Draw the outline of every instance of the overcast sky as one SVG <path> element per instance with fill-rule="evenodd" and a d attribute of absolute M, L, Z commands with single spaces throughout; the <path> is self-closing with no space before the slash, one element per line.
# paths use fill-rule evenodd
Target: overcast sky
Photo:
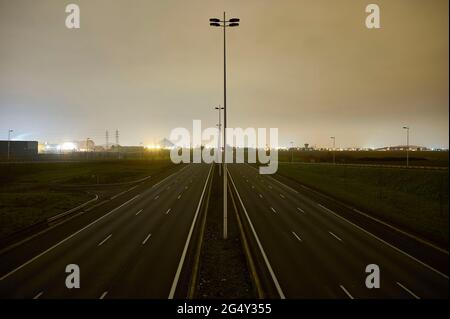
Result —
<path fill-rule="evenodd" d="M 399 0 L 377 1 L 381 9 L 381 30 L 370 30 L 365 27 L 365 7 L 372 1 L 348 0 L 332 1 L 304 0 L 72 0 L 0 0 L 0 139 L 5 139 L 9 128 L 14 129 L 14 138 L 56 142 L 93 138 L 97 144 L 103 144 L 106 128 L 112 137 L 116 128 L 120 130 L 120 144 L 150 144 L 169 136 L 171 129 L 178 127 L 192 128 L 192 119 L 201 119 L 206 127 L 217 124 L 217 114 L 213 107 L 223 103 L 222 34 L 220 29 L 209 27 L 208 18 L 222 15 L 224 11 L 241 19 L 241 26 L 228 31 L 228 124 L 232 127 L 278 127 L 281 145 L 308 143 L 319 146 L 331 145 L 330 136 L 335 135 L 337 147 L 401 145 L 406 140 L 402 125 L 411 126 L 411 144 L 449 148 L 448 0 Z M 81 7 L 81 30 L 68 30 L 65 26 L 65 5 L 75 3 Z"/>

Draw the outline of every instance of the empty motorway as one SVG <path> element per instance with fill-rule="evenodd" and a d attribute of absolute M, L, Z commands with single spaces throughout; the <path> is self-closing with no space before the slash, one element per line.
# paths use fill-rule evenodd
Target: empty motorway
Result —
<path fill-rule="evenodd" d="M 192 257 L 191 245 L 199 230 L 194 227 L 208 192 L 208 185 L 214 173 L 213 166 L 205 164 L 189 164 L 150 185 L 142 184 L 119 196 L 106 205 L 68 221 L 13 247 L 0 255 L 0 298 L 52 299 L 71 298 L 107 299 L 112 298 L 185 298 L 187 260 Z M 276 298 L 347 298 L 354 299 L 377 298 L 448 298 L 448 273 L 439 270 L 340 215 L 331 208 L 267 175 L 260 175 L 256 169 L 246 164 L 230 164 L 229 168 L 229 186 L 236 199 L 234 203 L 241 213 L 242 220 L 250 225 L 250 235 L 258 244 L 250 247 L 264 259 L 264 269 L 273 286 Z M 79 265 L 81 278 L 79 289 L 68 289 L 64 283 L 68 274 L 64 271 L 69 264 Z M 371 263 L 380 267 L 381 285 L 379 289 L 368 289 L 365 284 L 367 267 Z M 230 213 L 234 206 L 229 202 Z"/>
<path fill-rule="evenodd" d="M 261 253 L 266 255 L 265 263 L 279 297 L 284 298 L 418 298 L 448 298 L 448 274 L 441 272 L 371 233 L 365 229 L 342 217 L 331 209 L 301 194 L 297 191 L 267 175 L 260 175 L 256 169 L 246 164 L 228 165 L 232 187 L 238 195 L 239 204 L 248 222 L 252 224 L 254 234 L 259 240 Z M 366 274 L 365 269 L 368 264 L 379 265 L 381 282 L 379 289 L 368 289 L 365 284 Z"/>
<path fill-rule="evenodd" d="M 169 298 L 176 296 L 176 291 L 188 245 L 192 235 L 194 221 L 197 217 L 211 172 L 212 165 L 186 165 L 160 182 L 148 187 L 138 187 L 125 197 L 116 199 L 117 206 L 106 212 L 100 212 L 100 217 L 53 243 L 46 242 L 46 246 L 32 247 L 41 243 L 40 237 L 49 236 L 58 232 L 58 227 L 8 251 L 0 257 L 4 261 L 18 260 L 17 262 L 3 263 L 0 278 L 0 298 L 9 298 Z M 80 289 L 68 289 L 65 284 L 67 274 L 65 270 L 68 264 L 77 264 L 80 269 Z M 24 248 L 37 252 L 22 261 Z"/>

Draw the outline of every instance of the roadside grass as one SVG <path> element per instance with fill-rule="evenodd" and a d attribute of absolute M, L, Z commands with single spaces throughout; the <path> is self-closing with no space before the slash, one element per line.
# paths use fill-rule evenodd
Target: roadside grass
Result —
<path fill-rule="evenodd" d="M 293 179 L 362 210 L 420 236 L 444 245 L 448 246 L 449 229 L 448 225 L 449 199 L 448 179 L 449 175 L 448 171 L 437 171 L 413 169 L 344 166 L 295 164 L 279 164 L 278 173 L 289 178 Z"/>
<path fill-rule="evenodd" d="M 83 203 L 94 197 L 83 190 L 83 188 L 76 185 L 88 185 L 101 188 L 102 184 L 125 183 L 146 177 L 168 168 L 174 165 L 168 160 L 155 160 L 151 161 L 141 160 L 125 160 L 121 161 L 66 162 L 42 163 L 28 163 L 0 164 L 0 238 L 44 220 L 59 213 L 66 211 Z"/>
<path fill-rule="evenodd" d="M 43 190 L 23 193 L 0 193 L 0 239 L 14 232 L 45 220 L 50 217 L 75 207 L 94 197 L 86 193 L 78 192 L 52 192 Z"/>
<path fill-rule="evenodd" d="M 67 162 L 41 163 L 24 163 L 4 164 L 0 165 L 0 182 L 2 186 L 6 184 L 15 184 L 19 183 L 24 184 L 98 184 L 119 183 L 128 182 L 145 177 L 157 170 L 172 165 L 170 161 L 163 160 L 159 161 L 131 160 L 123 161 L 114 161 Z"/>

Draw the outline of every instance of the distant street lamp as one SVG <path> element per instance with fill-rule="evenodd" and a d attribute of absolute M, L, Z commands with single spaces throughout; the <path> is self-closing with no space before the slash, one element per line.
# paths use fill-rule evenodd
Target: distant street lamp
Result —
<path fill-rule="evenodd" d="M 329 137 L 333 140 L 333 164 L 335 164 L 335 136 L 331 136 L 333 137 Z"/>
<path fill-rule="evenodd" d="M 92 139 L 88 137 L 86 140 L 86 152 L 89 152 L 89 141 Z"/>
<path fill-rule="evenodd" d="M 404 126 L 403 129 L 405 129 L 407 133 L 407 148 L 406 152 L 407 150 L 406 163 L 406 167 L 409 167 L 409 128 L 410 130 L 409 126 Z"/>
<path fill-rule="evenodd" d="M 217 125 L 219 134 L 218 135 L 218 142 L 217 157 L 217 161 L 219 165 L 219 176 L 221 176 L 221 167 L 220 160 L 222 152 L 221 149 L 221 126 L 222 128 L 221 119 L 221 110 L 225 109 L 224 108 L 219 106 L 220 107 L 215 107 L 216 110 L 218 110 L 219 116 L 219 122 Z"/>
<path fill-rule="evenodd" d="M 92 139 L 88 137 L 86 140 L 86 150 L 85 148 L 86 154 L 86 159 L 89 159 L 89 141 Z"/>
<path fill-rule="evenodd" d="M 290 142 L 291 146 L 291 163 L 293 163 L 293 141 Z"/>
<path fill-rule="evenodd" d="M 240 19 L 236 18 L 231 18 L 230 20 L 226 20 L 226 14 L 224 11 L 223 16 L 223 21 L 218 18 L 209 18 L 210 26 L 216 27 L 223 27 L 223 37 L 224 59 L 224 121 L 224 152 L 223 157 L 226 159 L 227 149 L 226 137 L 227 119 L 226 79 L 226 31 L 227 27 L 235 27 L 239 26 Z M 223 193 L 224 191 L 223 206 L 224 209 L 223 214 L 223 238 L 227 240 L 227 171 L 226 160 L 224 160 L 223 162 L 224 182 Z"/>
<path fill-rule="evenodd" d="M 11 134 L 13 131 L 14 130 L 10 129 L 8 131 L 8 136 L 7 151 L 7 159 L 9 162 L 10 158 L 10 144 Z"/>

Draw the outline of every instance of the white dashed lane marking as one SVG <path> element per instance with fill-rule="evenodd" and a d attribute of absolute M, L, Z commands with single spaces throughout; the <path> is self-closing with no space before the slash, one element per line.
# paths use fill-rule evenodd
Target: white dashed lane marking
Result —
<path fill-rule="evenodd" d="M 293 230 L 292 233 L 297 240 L 301 242 L 302 242 L 302 240 Z"/>
<path fill-rule="evenodd" d="M 330 230 L 329 232 L 333 237 L 342 242 L 342 239 L 340 238 L 332 232 Z"/>
<path fill-rule="evenodd" d="M 142 243 L 142 245 L 145 245 L 146 243 L 152 235 L 151 233 L 147 235 L 147 236 Z"/>
<path fill-rule="evenodd" d="M 42 296 L 43 292 L 42 290 L 41 292 L 39 292 L 35 297 L 34 295 L 33 299 L 38 299 Z"/>
<path fill-rule="evenodd" d="M 112 234 L 109 235 L 102 241 L 97 245 L 100 246 L 104 244 L 105 242 L 111 238 Z"/>

